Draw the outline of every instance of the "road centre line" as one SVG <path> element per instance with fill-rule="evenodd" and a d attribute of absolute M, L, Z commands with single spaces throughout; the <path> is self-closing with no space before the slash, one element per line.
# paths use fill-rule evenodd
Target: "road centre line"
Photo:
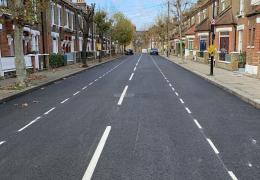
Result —
<path fill-rule="evenodd" d="M 134 71 L 136 71 L 136 67 L 135 66 Z"/>
<path fill-rule="evenodd" d="M 169 84 L 170 87 L 172 87 L 172 84 Z"/>
<path fill-rule="evenodd" d="M 124 98 L 126 94 L 128 87 L 129 86 L 126 86 L 123 91 L 118 102 L 118 105 L 121 106 Z"/>
<path fill-rule="evenodd" d="M 43 114 L 46 115 L 47 115 L 51 112 L 57 108 L 55 107 L 52 108 L 48 111 Z"/>
<path fill-rule="evenodd" d="M 59 103 L 63 104 L 69 100 L 71 98 L 68 98 L 66 99 Z"/>
<path fill-rule="evenodd" d="M 176 92 L 175 91 L 176 96 L 178 96 L 180 95 Z"/>
<path fill-rule="evenodd" d="M 182 104 L 184 104 L 183 98 L 182 100 L 181 98 L 179 99 Z"/>
<path fill-rule="evenodd" d="M 77 91 L 77 92 L 72 95 L 75 96 L 81 92 L 79 91 Z"/>
<path fill-rule="evenodd" d="M 172 87 L 172 90 L 175 91 L 175 89 L 176 88 Z"/>
<path fill-rule="evenodd" d="M 94 83 L 92 82 L 88 84 L 90 85 L 88 86 L 90 86 Z"/>
<path fill-rule="evenodd" d="M 189 108 L 187 107 L 185 107 L 186 111 L 190 114 L 191 114 L 191 112 Z"/>
<path fill-rule="evenodd" d="M 132 73 L 129 79 L 129 81 L 131 81 L 134 75 L 134 73 Z"/>
<path fill-rule="evenodd" d="M 92 158 L 84 175 L 82 179 L 83 180 L 91 180 L 93 174 L 99 159 L 105 145 L 108 137 L 111 130 L 111 126 L 107 126 L 102 136 L 96 149 Z"/>
<path fill-rule="evenodd" d="M 202 129 L 202 127 L 196 119 L 193 119 L 195 123 L 199 129 Z"/>
<path fill-rule="evenodd" d="M 216 154 L 219 154 L 219 152 L 215 145 L 214 144 L 211 140 L 212 139 L 207 138 L 207 140 L 210 145 Z"/>
<path fill-rule="evenodd" d="M 1 141 L 0 144 L 0 146 L 4 144 L 5 143 L 7 142 L 5 141 Z"/>
<path fill-rule="evenodd" d="M 87 87 L 89 86 L 86 86 L 81 89 L 83 90 L 87 89 Z"/>
<path fill-rule="evenodd" d="M 30 126 L 38 121 L 41 117 L 40 116 L 38 117 L 34 120 L 29 123 L 17 131 L 20 132 L 24 130 Z"/>
<path fill-rule="evenodd" d="M 232 171 L 228 171 L 229 175 L 231 176 L 232 180 L 238 180 L 234 173 Z"/>

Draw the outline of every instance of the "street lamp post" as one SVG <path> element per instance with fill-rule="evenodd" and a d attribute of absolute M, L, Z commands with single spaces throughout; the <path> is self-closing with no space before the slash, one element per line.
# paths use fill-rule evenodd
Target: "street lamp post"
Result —
<path fill-rule="evenodd" d="M 213 11 L 212 18 L 213 18 L 211 24 L 211 29 L 212 39 L 212 43 L 211 41 L 212 46 L 214 45 L 215 37 L 215 0 L 212 0 L 213 5 L 213 9 L 212 13 Z M 211 54 L 211 58 L 210 71 L 210 75 L 213 76 L 214 74 L 214 56 L 215 55 Z"/>

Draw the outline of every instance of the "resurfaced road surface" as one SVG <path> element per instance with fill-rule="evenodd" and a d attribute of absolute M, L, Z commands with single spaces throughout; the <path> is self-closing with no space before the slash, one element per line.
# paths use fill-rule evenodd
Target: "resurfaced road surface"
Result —
<path fill-rule="evenodd" d="M 6 103 L 0 105 L 0 179 L 7 180 L 112 180 L 237 180 L 260 180 L 260 111 L 245 103 L 239 99 L 159 56 L 152 56 L 145 54 L 137 54 L 133 56 L 124 57 L 55 83 Z"/>

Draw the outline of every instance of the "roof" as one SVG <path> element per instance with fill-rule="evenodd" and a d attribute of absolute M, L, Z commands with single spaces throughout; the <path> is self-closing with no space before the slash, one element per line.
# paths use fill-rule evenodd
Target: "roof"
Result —
<path fill-rule="evenodd" d="M 189 28 L 187 30 L 185 33 L 185 35 L 194 35 L 195 33 L 195 24 L 193 25 Z"/>
<path fill-rule="evenodd" d="M 218 16 L 216 20 L 216 26 L 223 25 L 232 25 L 237 24 L 236 20 L 233 15 L 231 6 L 230 8 L 229 8 Z"/>
<path fill-rule="evenodd" d="M 206 31 L 210 31 L 211 27 L 210 26 L 210 22 L 209 18 L 204 19 L 200 24 L 198 24 L 195 28 L 195 32 Z"/>

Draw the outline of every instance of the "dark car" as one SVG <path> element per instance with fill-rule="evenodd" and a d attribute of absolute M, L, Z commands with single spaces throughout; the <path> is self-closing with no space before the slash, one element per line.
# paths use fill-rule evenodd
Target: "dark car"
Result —
<path fill-rule="evenodd" d="M 159 55 L 158 49 L 156 48 L 152 48 L 150 52 L 150 55 Z"/>
<path fill-rule="evenodd" d="M 134 53 L 132 49 L 129 49 L 125 50 L 125 55 L 133 55 Z"/>

